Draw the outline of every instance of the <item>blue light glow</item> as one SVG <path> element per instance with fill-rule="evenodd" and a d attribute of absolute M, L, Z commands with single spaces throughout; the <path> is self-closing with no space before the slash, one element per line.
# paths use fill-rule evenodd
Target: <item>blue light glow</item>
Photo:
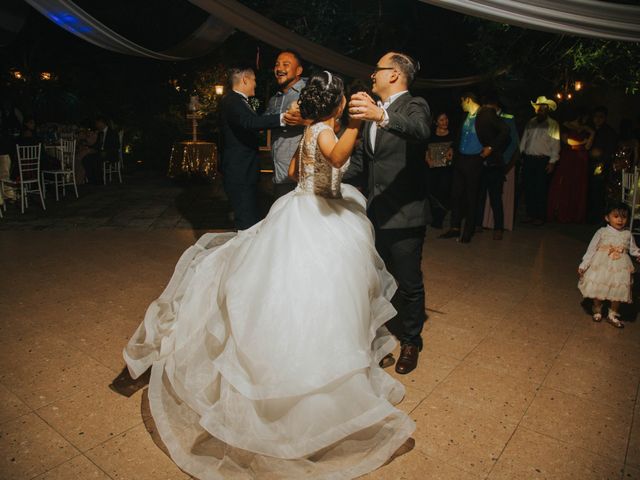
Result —
<path fill-rule="evenodd" d="M 94 30 L 93 28 L 85 23 L 78 17 L 68 12 L 52 12 L 47 14 L 50 19 L 55 23 L 65 29 L 75 34 L 80 33 L 88 33 Z"/>

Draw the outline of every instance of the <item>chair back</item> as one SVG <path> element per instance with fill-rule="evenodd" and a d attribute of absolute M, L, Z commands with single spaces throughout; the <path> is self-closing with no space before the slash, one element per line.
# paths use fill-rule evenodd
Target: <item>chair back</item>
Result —
<path fill-rule="evenodd" d="M 67 140 L 63 138 L 61 141 L 62 158 L 61 161 L 61 169 L 65 171 L 74 172 L 75 170 L 76 141 L 77 140 Z"/>
<path fill-rule="evenodd" d="M 16 145 L 20 180 L 21 183 L 30 182 L 35 182 L 39 181 L 40 173 L 40 164 L 41 144 L 39 143 L 35 145 Z"/>

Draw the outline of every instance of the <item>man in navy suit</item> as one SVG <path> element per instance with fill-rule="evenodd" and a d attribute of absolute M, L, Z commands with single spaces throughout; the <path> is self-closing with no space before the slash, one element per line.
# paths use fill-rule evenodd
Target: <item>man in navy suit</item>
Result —
<path fill-rule="evenodd" d="M 421 334 L 425 320 L 425 295 L 421 264 L 426 222 L 425 146 L 430 134 L 431 114 L 427 103 L 422 97 L 414 97 L 408 90 L 420 66 L 410 56 L 399 52 L 388 52 L 378 62 L 372 74 L 372 92 L 380 98 L 378 105 L 364 92 L 353 94 L 349 106 L 351 117 L 363 120 L 363 141 L 351 158 L 354 173 L 368 165 L 368 192 L 367 213 L 375 229 L 376 247 L 387 267 L 399 283 L 394 303 L 398 310 L 396 334 L 401 343 L 401 352 L 396 367 L 396 373 L 407 374 L 417 367 L 419 352 L 423 345 Z"/>
<path fill-rule="evenodd" d="M 281 114 L 258 116 L 247 100 L 255 95 L 256 81 L 255 73 L 251 67 L 233 67 L 227 72 L 231 90 L 222 100 L 220 114 L 223 143 L 221 163 L 224 188 L 234 212 L 237 229 L 248 229 L 260 220 L 257 203 L 257 186 L 259 175 L 259 167 L 258 150 L 259 142 L 258 131 L 265 129 L 281 127 Z"/>

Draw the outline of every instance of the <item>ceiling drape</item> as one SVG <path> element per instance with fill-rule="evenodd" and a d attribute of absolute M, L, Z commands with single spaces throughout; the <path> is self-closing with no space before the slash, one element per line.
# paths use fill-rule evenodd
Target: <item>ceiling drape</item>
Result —
<path fill-rule="evenodd" d="M 123 54 L 139 56 L 161 60 L 176 61 L 200 56 L 209 52 L 218 46 L 233 32 L 233 28 L 215 17 L 210 17 L 187 38 L 177 45 L 165 51 L 157 51 L 151 50 L 129 40 L 106 26 L 70 0 L 24 0 L 31 6 L 62 28 L 90 43 L 105 49 Z"/>
<path fill-rule="evenodd" d="M 419 0 L 425 3 L 453 10 L 468 15 L 526 28 L 551 32 L 559 34 L 581 36 L 612 40 L 640 42 L 640 7 L 597 0 L 432 0 Z"/>

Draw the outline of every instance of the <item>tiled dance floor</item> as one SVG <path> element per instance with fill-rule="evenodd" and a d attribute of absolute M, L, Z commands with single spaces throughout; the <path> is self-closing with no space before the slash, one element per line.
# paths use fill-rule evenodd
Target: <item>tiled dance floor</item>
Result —
<path fill-rule="evenodd" d="M 636 403 L 640 374 L 640 323 L 629 322 L 623 331 L 593 322 L 580 306 L 575 270 L 588 238 L 588 228 L 548 226 L 540 229 L 526 228 L 507 234 L 502 242 L 493 241 L 489 232 L 478 235 L 469 246 L 435 238 L 437 232 L 429 232 L 425 245 L 424 265 L 430 317 L 425 329 L 425 348 L 417 370 L 401 379 L 407 387 L 407 396 L 400 406 L 417 421 L 414 449 L 365 478 L 374 479 L 640 479 L 640 404 Z M 103 225 L 99 228 L 70 229 L 6 230 L 0 234 L 0 478 L 5 479 L 82 479 L 171 480 L 187 478 L 154 442 L 141 388 L 128 398 L 108 388 L 123 368 L 121 350 L 141 319 L 148 303 L 160 293 L 180 254 L 197 236 L 188 228 L 127 229 Z"/>

